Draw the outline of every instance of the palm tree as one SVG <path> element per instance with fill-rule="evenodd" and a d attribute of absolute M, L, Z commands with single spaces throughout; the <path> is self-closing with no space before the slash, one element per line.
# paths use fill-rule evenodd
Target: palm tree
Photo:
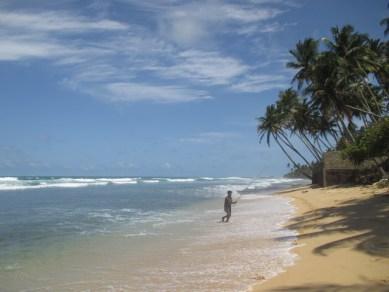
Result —
<path fill-rule="evenodd" d="M 355 32 L 353 26 L 345 26 L 341 28 L 335 27 L 331 29 L 332 35 L 332 40 L 326 38 L 322 38 L 328 49 L 317 56 L 315 60 L 315 64 L 311 66 L 309 81 L 304 93 L 311 96 L 313 106 L 317 109 L 325 116 L 331 114 L 335 115 L 336 120 L 343 135 L 347 136 L 350 142 L 356 141 L 350 128 L 353 124 L 353 118 L 356 117 L 365 120 L 367 115 L 373 121 L 380 116 L 382 107 L 382 99 L 374 90 L 372 85 L 368 82 L 369 74 L 377 72 L 381 67 L 375 52 L 369 48 L 369 39 L 367 35 Z"/>
<path fill-rule="evenodd" d="M 292 88 L 280 92 L 277 102 L 266 109 L 266 113 L 264 117 L 259 118 L 258 132 L 260 136 L 260 142 L 266 135 L 268 146 L 272 137 L 297 169 L 298 165 L 287 151 L 294 153 L 306 163 L 308 167 L 312 167 L 311 163 L 299 152 L 291 141 L 290 137 L 295 136 L 302 142 L 317 162 L 321 160 L 323 153 L 329 149 L 334 148 L 333 142 L 337 147 L 343 143 L 349 144 L 356 141 L 355 137 L 358 133 L 357 120 L 362 121 L 366 128 L 389 113 L 389 64 L 388 60 L 389 52 L 389 42 L 371 39 L 367 35 L 356 32 L 352 26 L 347 25 L 342 27 L 332 27 L 331 32 L 331 38 L 321 38 L 327 49 L 319 51 L 319 41 L 309 38 L 297 43 L 295 49 L 289 51 L 295 59 L 287 63 L 287 67 L 297 70 L 291 82 L 297 84 L 297 91 Z"/>
<path fill-rule="evenodd" d="M 336 56 L 331 52 L 323 52 L 317 59 L 314 71 L 312 71 L 310 76 L 311 82 L 304 91 L 304 94 L 310 96 L 310 101 L 309 103 L 313 110 L 320 112 L 322 116 L 327 117 L 335 116 L 335 120 L 338 125 L 339 132 L 343 135 L 347 136 L 349 141 L 354 141 L 354 138 L 351 132 L 350 133 L 344 119 L 351 121 L 352 117 L 352 112 L 346 105 L 348 96 L 346 96 L 339 94 L 341 90 L 337 77 L 337 64 Z"/>
<path fill-rule="evenodd" d="M 379 65 L 378 69 L 374 73 L 374 75 L 381 88 L 382 88 L 386 95 L 388 95 L 389 87 L 389 64 L 388 60 L 389 52 L 389 41 L 383 42 L 379 39 L 369 39 L 368 45 L 370 50 L 374 53 L 377 59 L 377 62 Z"/>
<path fill-rule="evenodd" d="M 322 152 L 318 147 L 314 145 L 309 136 L 314 137 L 316 132 L 315 125 L 314 117 L 313 117 L 311 109 L 306 98 L 302 102 L 296 105 L 292 115 L 291 130 L 293 134 L 295 134 L 306 147 L 308 150 L 315 158 L 317 162 L 321 160 Z"/>
<path fill-rule="evenodd" d="M 278 99 L 276 103 L 276 108 L 278 112 L 279 122 L 280 128 L 282 129 L 279 133 L 279 139 L 282 140 L 285 145 L 292 151 L 296 154 L 308 165 L 310 164 L 305 156 L 293 146 L 293 144 L 288 137 L 287 133 L 288 129 L 293 134 L 293 124 L 294 122 L 293 117 L 295 113 L 300 102 L 300 98 L 295 90 L 291 88 L 284 91 L 280 91 Z"/>
<path fill-rule="evenodd" d="M 385 34 L 385 36 L 389 34 L 389 17 L 388 17 L 386 18 L 385 18 L 380 21 L 380 25 L 383 26 L 385 26 L 384 36 Z"/>
<path fill-rule="evenodd" d="M 303 42 L 299 41 L 296 45 L 295 49 L 289 51 L 296 60 L 293 62 L 288 62 L 287 65 L 288 68 L 292 68 L 298 70 L 294 77 L 293 76 L 292 83 L 297 81 L 298 89 L 300 90 L 304 83 L 309 83 L 312 71 L 314 70 L 314 66 L 318 53 L 318 41 L 311 38 L 306 38 Z"/>
<path fill-rule="evenodd" d="M 389 17 L 382 19 L 380 22 L 380 24 L 381 26 L 385 26 L 384 36 L 385 34 L 385 36 L 389 34 Z M 388 9 L 389 7 L 389 2 L 387 5 Z"/>
<path fill-rule="evenodd" d="M 323 39 L 335 61 L 336 67 L 334 72 L 334 76 L 337 80 L 336 85 L 340 86 L 343 90 L 351 84 L 360 84 L 367 89 L 368 95 L 366 95 L 360 90 L 359 94 L 355 94 L 351 97 L 359 99 L 359 101 L 355 100 L 349 100 L 351 107 L 353 102 L 362 105 L 362 111 L 367 112 L 372 112 L 372 108 L 368 104 L 374 102 L 377 116 L 381 114 L 381 106 L 374 91 L 372 89 L 372 85 L 368 82 L 369 74 L 373 74 L 380 70 L 381 64 L 379 59 L 377 53 L 370 48 L 368 35 L 355 32 L 353 26 L 347 25 L 341 28 L 335 27 L 331 28 L 332 35 L 332 41 L 328 39 L 324 38 Z M 371 120 L 375 120 L 374 115 L 370 115 Z"/>
<path fill-rule="evenodd" d="M 286 150 L 282 142 L 285 143 L 285 141 L 279 137 L 283 135 L 282 130 L 280 123 L 280 114 L 275 105 L 267 106 L 265 115 L 257 119 L 259 123 L 257 129 L 259 136 L 261 142 L 266 135 L 266 140 L 268 145 L 270 146 L 270 142 L 271 138 L 275 141 L 282 151 L 293 165 L 296 168 L 298 168 L 298 164 L 291 156 Z M 309 174 L 305 173 L 303 174 L 310 179 L 312 178 Z"/>

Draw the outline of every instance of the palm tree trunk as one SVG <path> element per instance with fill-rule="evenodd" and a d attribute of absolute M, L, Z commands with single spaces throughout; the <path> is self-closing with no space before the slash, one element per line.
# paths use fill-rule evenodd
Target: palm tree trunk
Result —
<path fill-rule="evenodd" d="M 297 170 L 299 168 L 298 164 L 294 161 L 287 151 L 286 151 L 282 145 L 278 140 L 276 136 L 272 133 L 273 138 L 276 142 L 283 152 L 291 162 Z M 302 173 L 308 178 L 312 180 L 312 176 L 309 175 L 303 171 Z"/>
<path fill-rule="evenodd" d="M 321 160 L 319 159 L 318 159 L 317 155 L 315 153 L 308 144 L 306 140 L 301 134 L 300 132 L 300 135 L 296 133 L 296 135 L 300 140 L 306 147 L 308 150 L 317 161 Z"/>
<path fill-rule="evenodd" d="M 348 108 L 359 111 L 360 112 L 367 114 L 370 116 L 380 117 L 380 116 L 370 111 L 365 111 L 367 110 L 362 109 L 349 105 L 344 105 Z M 372 120 L 375 121 L 377 120 Z"/>
<path fill-rule="evenodd" d="M 354 144 L 355 140 L 355 139 L 349 128 L 347 127 L 343 119 L 343 118 L 339 112 L 337 114 L 338 119 L 341 124 L 345 134 L 346 132 L 347 134 L 347 135 Z"/>
<path fill-rule="evenodd" d="M 304 137 L 311 146 L 313 151 L 315 152 L 318 159 L 318 161 L 320 161 L 322 156 L 322 154 L 310 140 L 302 131 L 303 138 Z"/>
<path fill-rule="evenodd" d="M 315 141 L 314 142 L 315 145 L 317 145 L 317 147 L 320 151 L 321 154 L 322 152 L 321 156 L 323 156 L 323 154 L 325 151 L 326 150 L 322 148 L 324 147 L 328 148 L 324 142 L 323 144 L 323 141 L 319 138 L 321 137 L 316 137 Z"/>
<path fill-rule="evenodd" d="M 339 142 L 339 137 L 337 132 L 336 131 L 335 129 L 333 132 L 331 130 L 329 133 L 334 140 L 335 142 L 335 147 Z M 338 124 L 338 123 L 335 124 L 337 125 L 339 132 L 340 130 L 340 134 L 342 133 L 339 125 Z M 326 136 L 326 140 L 328 141 L 328 139 Z"/>
<path fill-rule="evenodd" d="M 325 139 L 327 141 L 325 141 L 321 138 L 318 136 L 317 138 L 320 143 L 324 145 L 325 148 L 327 148 L 327 150 L 331 148 L 332 147 L 328 141 L 326 136 Z"/>
<path fill-rule="evenodd" d="M 363 93 L 361 89 L 358 90 L 362 98 L 361 97 L 362 105 L 366 108 L 365 112 L 369 114 L 370 119 L 374 122 L 376 121 L 375 114 L 373 114 L 373 112 L 370 106 L 368 101 Z M 379 114 L 378 117 L 380 117 Z"/>
<path fill-rule="evenodd" d="M 362 115 L 362 118 L 365 128 L 368 127 L 368 123 L 369 124 L 366 116 L 364 115 Z"/>
<path fill-rule="evenodd" d="M 378 112 L 380 117 L 382 116 L 382 113 L 380 109 L 380 106 L 373 91 L 371 89 L 369 83 L 364 79 L 366 78 L 362 78 L 363 81 L 362 81 L 368 89 L 369 92 L 375 103 L 377 107 Z M 358 66 L 361 71 L 365 74 L 365 75 L 367 79 L 368 74 L 361 66 L 358 62 Z"/>
<path fill-rule="evenodd" d="M 372 97 L 375 104 L 377 108 L 378 115 L 381 117 L 382 117 L 382 113 L 381 108 L 378 102 L 374 93 L 367 82 L 365 81 L 363 82 L 365 82 L 369 92 Z"/>
<path fill-rule="evenodd" d="M 307 166 L 310 166 L 310 162 L 294 147 L 285 135 L 283 132 L 279 137 L 289 149 L 296 153 L 301 159 L 303 159 Z"/>

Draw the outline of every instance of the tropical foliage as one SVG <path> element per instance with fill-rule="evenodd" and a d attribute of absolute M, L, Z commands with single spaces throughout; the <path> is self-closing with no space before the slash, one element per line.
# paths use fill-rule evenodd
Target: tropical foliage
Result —
<path fill-rule="evenodd" d="M 367 139 L 371 142 L 376 132 L 374 125 L 387 120 L 389 109 L 389 64 L 388 60 L 389 52 L 389 42 L 378 39 L 372 39 L 366 34 L 359 33 L 351 26 L 333 27 L 331 31 L 331 37 L 318 40 L 310 38 L 298 42 L 295 48 L 289 51 L 294 59 L 286 65 L 296 71 L 292 81 L 296 86 L 280 92 L 276 103 L 268 106 L 263 116 L 258 118 L 258 132 L 261 142 L 265 137 L 268 144 L 273 140 L 288 158 L 295 169 L 302 163 L 310 167 L 320 162 L 325 152 L 332 149 L 347 148 L 346 153 L 354 153 L 351 145 L 356 145 Z M 369 138 L 360 137 L 361 128 L 368 129 L 364 132 Z M 295 145 L 297 139 L 305 150 L 298 149 Z M 305 175 L 311 177 L 310 172 L 306 170 Z M 369 154 L 361 157 L 368 158 Z"/>
<path fill-rule="evenodd" d="M 299 165 L 296 167 L 292 167 L 288 173 L 284 175 L 287 178 L 302 178 L 306 177 L 306 174 L 312 175 L 312 172 L 309 166 L 305 165 Z"/>
<path fill-rule="evenodd" d="M 362 162 L 367 159 L 373 159 L 383 157 L 389 154 L 389 118 L 384 118 L 367 128 L 362 130 L 355 143 L 347 145 L 343 151 L 345 156 L 353 161 L 358 164 Z"/>

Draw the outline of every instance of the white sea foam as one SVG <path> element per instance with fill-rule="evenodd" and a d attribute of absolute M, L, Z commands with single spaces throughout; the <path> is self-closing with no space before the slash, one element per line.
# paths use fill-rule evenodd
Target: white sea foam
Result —
<path fill-rule="evenodd" d="M 30 189 L 53 188 L 78 188 L 92 186 L 102 186 L 110 184 L 119 185 L 133 185 L 139 182 L 147 184 L 166 182 L 171 183 L 189 183 L 199 181 L 195 178 L 154 178 L 146 179 L 129 177 L 127 178 L 101 178 L 81 177 L 77 178 L 65 177 L 55 178 L 36 177 L 32 178 L 4 177 L 0 177 L 0 190 L 23 190 Z M 253 190 L 264 189 L 279 184 L 298 182 L 303 181 L 299 179 L 275 178 L 261 178 L 228 177 L 224 178 L 216 178 L 218 180 L 227 182 L 224 184 L 204 187 L 205 193 L 199 193 L 199 195 L 207 197 L 215 197 L 223 195 L 228 190 L 235 192 L 246 190 Z M 216 179 L 209 177 L 203 177 L 199 179 L 211 182 Z"/>
<path fill-rule="evenodd" d="M 80 183 L 53 183 L 49 184 L 44 182 L 39 184 L 34 185 L 30 185 L 24 184 L 26 185 L 20 184 L 21 185 L 1 184 L 0 186 L 0 190 L 23 190 L 32 189 L 53 188 L 76 188 L 85 187 L 89 185 L 90 184 Z"/>
<path fill-rule="evenodd" d="M 137 184 L 138 180 L 135 178 L 99 178 L 95 180 L 99 182 L 105 182 L 115 184 Z"/>
<path fill-rule="evenodd" d="M 166 178 L 166 181 L 171 182 L 193 182 L 197 180 L 193 178 L 192 178 Z"/>
<path fill-rule="evenodd" d="M 61 178 L 57 179 L 53 179 L 53 181 L 57 181 L 66 182 L 64 183 L 68 182 L 73 183 L 73 182 L 88 183 L 92 183 L 96 182 L 96 179 L 88 178 Z"/>
<path fill-rule="evenodd" d="M 218 179 L 225 180 L 239 180 L 244 181 L 251 180 L 251 178 L 241 177 L 236 177 L 233 176 L 229 177 L 223 177 Z"/>
<path fill-rule="evenodd" d="M 246 195 L 241 195 L 239 198 L 239 200 L 254 200 L 268 198 L 269 196 L 270 195 L 266 195 L 250 194 L 244 194 Z"/>
<path fill-rule="evenodd" d="M 125 234 L 124 237 L 138 237 L 151 236 L 155 236 L 159 234 L 154 232 L 140 231 L 140 232 L 132 233 Z"/>
<path fill-rule="evenodd" d="M 128 208 L 124 208 L 119 210 L 123 212 L 132 213 L 138 212 L 141 210 L 138 209 Z"/>
<path fill-rule="evenodd" d="M 153 179 L 145 179 L 141 181 L 144 183 L 159 183 L 160 181 L 161 180 Z"/>
<path fill-rule="evenodd" d="M 102 186 L 110 184 L 116 184 L 120 185 L 131 184 L 138 184 L 138 178 L 73 178 L 69 177 L 51 178 L 40 177 L 32 178 L 3 177 L 0 180 L 0 190 L 23 190 L 30 189 L 53 188 L 78 188 L 92 186 Z"/>
<path fill-rule="evenodd" d="M 223 215 L 220 209 L 209 209 L 201 214 L 195 209 L 175 214 L 174 221 L 178 224 L 191 224 L 186 227 L 192 231 L 181 240 L 189 240 L 187 244 L 183 246 L 175 256 L 170 258 L 168 264 L 161 264 L 155 263 L 144 272 L 159 285 L 153 286 L 153 282 L 147 287 L 147 291 L 191 291 L 195 289 L 203 291 L 246 291 L 249 286 L 254 283 L 258 274 L 268 279 L 279 273 L 294 262 L 296 257 L 291 251 L 296 233 L 281 227 L 291 215 L 292 209 L 288 201 L 281 197 L 268 195 L 247 194 L 241 196 L 249 199 L 234 206 L 233 213 L 230 224 L 220 224 L 215 221 Z M 175 236 L 179 236 L 176 231 L 180 229 L 175 225 L 163 222 L 151 225 L 163 233 L 169 234 L 169 228 L 173 228 Z M 261 199 L 261 203 L 255 203 L 253 199 Z M 145 236 L 135 233 L 130 236 Z M 143 233 L 149 232 L 143 229 Z M 194 219 L 191 223 L 189 219 Z M 143 283 L 139 283 L 141 288 Z"/>
<path fill-rule="evenodd" d="M 11 182 L 18 181 L 18 178 L 16 177 L 0 177 L 0 183 L 3 182 Z"/>

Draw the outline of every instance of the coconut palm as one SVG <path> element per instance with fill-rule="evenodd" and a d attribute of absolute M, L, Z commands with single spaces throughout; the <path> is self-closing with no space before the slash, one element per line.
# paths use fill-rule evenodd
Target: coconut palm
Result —
<path fill-rule="evenodd" d="M 389 89 L 389 60 L 388 62 L 389 54 L 389 41 L 384 42 L 379 39 L 370 39 L 368 43 L 369 48 L 375 55 L 377 59 L 379 66 L 374 73 L 375 78 L 386 95 L 388 95 Z"/>
<path fill-rule="evenodd" d="M 257 119 L 258 123 L 257 131 L 259 135 L 260 141 L 261 142 L 265 136 L 267 143 L 270 147 L 270 143 L 271 137 L 275 141 L 282 151 L 293 165 L 296 168 L 300 167 L 296 161 L 295 161 L 285 148 L 285 139 L 281 138 L 284 134 L 281 126 L 280 119 L 280 113 L 277 109 L 275 105 L 271 105 L 266 108 L 266 112 L 264 116 Z M 308 174 L 304 173 L 305 176 L 311 179 L 313 178 Z"/>
<path fill-rule="evenodd" d="M 294 120 L 294 116 L 300 103 L 300 98 L 295 90 L 291 88 L 284 91 L 280 91 L 278 99 L 276 103 L 276 107 L 278 112 L 279 124 L 282 129 L 279 133 L 279 139 L 281 139 L 288 148 L 296 154 L 309 165 L 310 164 L 307 159 L 293 144 L 288 137 L 286 132 L 289 131 L 293 135 L 294 124 L 293 126 Z M 301 136 L 297 137 L 301 140 Z M 316 154 L 310 153 L 314 156 Z"/>
<path fill-rule="evenodd" d="M 287 67 L 297 70 L 291 82 L 297 84 L 297 91 L 292 88 L 280 92 L 277 102 L 267 108 L 265 117 L 259 119 L 258 132 L 262 141 L 266 134 L 268 145 L 272 137 L 296 168 L 297 164 L 288 152 L 294 153 L 302 159 L 309 166 L 313 166 L 296 148 L 289 137 L 294 136 L 299 139 L 316 161 L 320 162 L 324 152 L 340 145 L 354 143 L 358 134 L 358 121 L 362 121 L 366 128 L 389 113 L 389 98 L 388 94 L 389 82 L 389 42 L 371 39 L 367 35 L 356 32 L 352 26 L 347 25 L 342 27 L 332 27 L 331 32 L 331 38 L 321 38 L 326 49 L 319 51 L 319 41 L 309 38 L 297 43 L 295 49 L 290 51 L 295 60 L 287 63 Z"/>
<path fill-rule="evenodd" d="M 301 89 L 304 83 L 309 83 L 310 78 L 312 70 L 314 70 L 314 66 L 318 53 L 318 41 L 311 38 L 306 38 L 303 42 L 299 41 L 296 45 L 295 49 L 289 51 L 291 55 L 295 58 L 295 61 L 286 63 L 288 68 L 292 68 L 298 70 L 294 77 L 293 76 L 292 82 L 297 82 L 298 89 Z"/>
<path fill-rule="evenodd" d="M 353 26 L 347 25 L 341 28 L 335 26 L 331 29 L 333 41 L 325 38 L 323 40 L 335 61 L 336 67 L 334 71 L 334 77 L 337 81 L 337 83 L 343 90 L 351 84 L 361 84 L 367 91 L 367 95 L 360 91 L 356 94 L 350 96 L 351 91 L 346 95 L 355 99 L 347 102 L 351 107 L 353 102 L 362 105 L 361 109 L 366 112 L 372 112 L 372 109 L 369 105 L 372 101 L 377 115 L 381 115 L 381 106 L 376 94 L 372 89 L 372 86 L 369 82 L 369 74 L 377 73 L 382 68 L 378 53 L 372 49 L 367 35 L 355 32 Z M 371 119 L 375 120 L 374 115 L 370 115 Z"/>
<path fill-rule="evenodd" d="M 300 140 L 304 144 L 308 150 L 315 158 L 317 162 L 321 160 L 322 152 L 311 140 L 309 136 L 314 137 L 316 131 L 314 118 L 312 114 L 312 111 L 308 103 L 307 99 L 305 99 L 301 102 L 296 105 L 291 118 L 291 129 L 292 133 L 296 135 Z"/>
<path fill-rule="evenodd" d="M 384 32 L 385 36 L 389 34 L 389 18 L 385 18 L 380 21 L 380 25 L 385 27 L 385 31 Z"/>

